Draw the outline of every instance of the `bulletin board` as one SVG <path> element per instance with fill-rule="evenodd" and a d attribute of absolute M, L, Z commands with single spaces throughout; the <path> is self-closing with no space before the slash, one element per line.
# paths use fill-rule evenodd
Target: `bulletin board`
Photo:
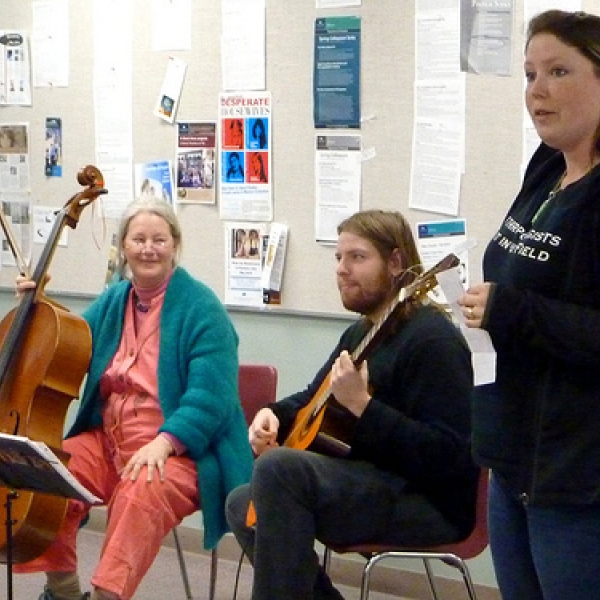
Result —
<path fill-rule="evenodd" d="M 288 225 L 289 233 L 281 306 L 267 309 L 332 314 L 344 313 L 335 284 L 335 248 L 315 242 L 315 135 L 312 100 L 312 68 L 315 19 L 320 16 L 353 15 L 361 16 L 361 135 L 366 157 L 362 165 L 362 207 L 402 211 L 412 224 L 451 217 L 408 209 L 413 120 L 413 86 L 415 71 L 415 2 L 392 0 L 363 0 L 360 7 L 323 10 L 315 8 L 315 0 L 267 0 L 266 81 L 272 97 L 272 166 L 274 209 L 273 220 Z M 523 106 L 522 44 L 524 33 L 522 0 L 516 0 L 511 76 L 466 75 L 466 152 L 458 218 L 466 218 L 468 236 L 478 242 L 470 254 L 470 279 L 474 282 L 481 279 L 481 255 L 518 189 L 521 177 Z M 32 107 L 0 107 L 0 122 L 28 122 L 30 126 L 31 178 L 33 204 L 60 206 L 81 188 L 75 179 L 78 169 L 95 161 L 93 87 L 92 1 L 69 0 L 70 71 L 68 88 L 34 88 Z M 217 120 L 221 77 L 220 37 L 222 4 L 213 0 L 193 0 L 192 51 L 152 51 L 149 0 L 131 0 L 134 7 L 133 38 L 133 147 L 134 163 L 174 158 L 176 127 L 152 115 L 171 53 L 188 63 L 177 119 L 186 120 Z M 93 206 L 85 210 L 76 230 L 69 232 L 68 246 L 58 248 L 50 269 L 52 277 L 48 290 L 95 296 L 103 287 L 112 233 L 117 229 L 115 219 L 101 219 Z M 225 228 L 217 205 L 182 205 L 178 212 L 183 226 L 182 265 L 224 297 L 225 283 Z M 46 117 L 62 118 L 64 165 L 61 179 L 44 176 L 44 130 Z M 2 0 L 2 28 L 28 30 L 31 26 L 31 1 Z M 4 267 L 0 273 L 0 286 L 12 287 L 16 270 Z"/>

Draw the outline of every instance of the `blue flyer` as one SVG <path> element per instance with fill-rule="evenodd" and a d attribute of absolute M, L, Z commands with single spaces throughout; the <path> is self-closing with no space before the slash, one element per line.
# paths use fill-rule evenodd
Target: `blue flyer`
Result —
<path fill-rule="evenodd" d="M 317 18 L 315 23 L 314 59 L 313 82 L 313 102 L 314 122 L 315 128 L 360 128 L 360 44 L 361 22 L 360 17 L 341 17 Z"/>

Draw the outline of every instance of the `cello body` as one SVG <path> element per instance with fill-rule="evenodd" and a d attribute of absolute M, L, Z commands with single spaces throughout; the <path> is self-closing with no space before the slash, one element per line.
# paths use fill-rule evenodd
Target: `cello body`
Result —
<path fill-rule="evenodd" d="M 42 295 L 48 267 L 64 226 L 75 228 L 80 212 L 100 194 L 105 193 L 101 174 L 94 166 L 87 166 L 77 174 L 79 183 L 89 186 L 87 190 L 72 197 L 59 214 L 32 279 L 36 287 L 23 293 L 19 305 L 5 316 L 0 323 L 0 432 L 43 442 L 66 464 L 68 458 L 61 448 L 67 411 L 72 400 L 78 397 L 91 358 L 92 342 L 89 326 L 84 319 L 67 311 Z M 67 509 L 68 499 L 61 496 L 10 488 L 11 482 L 0 481 L 0 504 L 8 508 L 10 501 L 11 515 L 10 539 L 8 526 L 0 528 L 0 562 L 21 563 L 30 561 L 41 555 L 54 540 L 60 528 Z"/>
<path fill-rule="evenodd" d="M 0 431 L 43 441 L 66 463 L 66 457 L 61 449 L 65 418 L 71 401 L 78 396 L 91 356 L 91 336 L 88 325 L 83 319 L 42 300 L 35 303 L 27 330 L 22 340 L 19 355 L 12 365 L 12 374 L 0 389 Z M 15 563 L 27 562 L 43 553 L 55 537 L 65 515 L 68 499 L 36 492 L 20 491 L 12 504 L 13 529 L 12 533 L 13 551 L 12 558 Z M 4 342 L 15 315 L 14 309 L 0 323 L 0 344 Z M 6 562 L 7 537 L 5 527 L 0 532 L 0 562 Z M 9 489 L 0 487 L 0 504 L 5 505 Z"/>

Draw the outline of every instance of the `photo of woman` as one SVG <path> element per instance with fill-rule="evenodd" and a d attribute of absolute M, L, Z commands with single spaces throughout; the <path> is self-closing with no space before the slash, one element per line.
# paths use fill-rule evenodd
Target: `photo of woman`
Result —
<path fill-rule="evenodd" d="M 267 170 L 267 152 L 253 152 L 248 154 L 246 171 L 248 183 L 268 183 Z"/>

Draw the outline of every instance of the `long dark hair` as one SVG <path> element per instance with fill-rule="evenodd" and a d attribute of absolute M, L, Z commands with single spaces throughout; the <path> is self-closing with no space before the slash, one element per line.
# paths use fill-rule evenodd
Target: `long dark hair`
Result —
<path fill-rule="evenodd" d="M 257 118 L 254 123 L 252 129 L 252 136 L 258 140 L 259 146 L 261 149 L 265 148 L 267 143 L 266 138 L 265 126 L 262 119 Z"/>

